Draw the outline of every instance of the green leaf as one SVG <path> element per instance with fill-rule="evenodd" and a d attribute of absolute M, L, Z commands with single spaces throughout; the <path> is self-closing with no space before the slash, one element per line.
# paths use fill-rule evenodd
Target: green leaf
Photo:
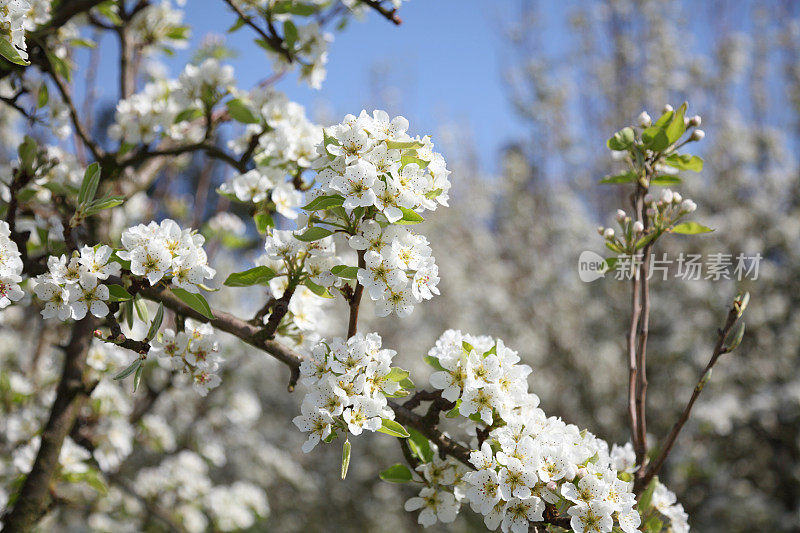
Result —
<path fill-rule="evenodd" d="M 306 206 L 302 207 L 303 210 L 312 211 L 322 210 L 337 206 L 342 206 L 344 199 L 344 197 L 340 195 L 326 195 L 324 196 L 320 196 L 309 202 Z"/>
<path fill-rule="evenodd" d="M 315 294 L 321 297 L 328 298 L 333 298 L 334 296 L 324 287 L 314 283 L 311 280 L 307 279 L 303 282 L 304 287 L 305 286 Z"/>
<path fill-rule="evenodd" d="M 685 223 L 678 224 L 672 227 L 670 231 L 673 233 L 689 235 L 707 233 L 715 230 L 700 224 L 696 222 L 683 222 Z"/>
<path fill-rule="evenodd" d="M 743 338 L 745 331 L 745 322 L 740 322 L 737 326 L 735 330 L 729 334 L 726 340 L 725 345 L 725 350 L 729 352 L 733 351 L 741 342 Z"/>
<path fill-rule="evenodd" d="M 137 315 L 141 321 L 146 323 L 149 321 L 149 317 L 147 308 L 141 296 L 137 294 L 134 298 L 134 307 Z"/>
<path fill-rule="evenodd" d="M 23 66 L 31 65 L 30 63 L 21 57 L 18 50 L 10 42 L 6 40 L 5 35 L 0 38 L 0 55 L 12 63 Z"/>
<path fill-rule="evenodd" d="M 133 297 L 129 300 L 124 302 L 122 308 L 122 313 L 125 318 L 127 325 L 130 330 L 133 326 L 134 322 L 134 318 Z"/>
<path fill-rule="evenodd" d="M 270 267 L 262 266 L 258 266 L 242 272 L 232 274 L 225 280 L 224 285 L 231 287 L 247 287 L 255 285 L 264 285 L 277 275 Z"/>
<path fill-rule="evenodd" d="M 698 172 L 702 170 L 704 161 L 698 156 L 687 154 L 671 154 L 664 159 L 665 164 L 681 170 L 685 170 Z"/>
<path fill-rule="evenodd" d="M 639 499 L 637 507 L 641 514 L 646 513 L 649 509 L 651 504 L 654 491 L 656 486 L 658 482 L 658 477 L 655 475 L 648 485 L 642 493 Z"/>
<path fill-rule="evenodd" d="M 410 435 L 406 429 L 402 425 L 395 421 L 384 418 L 382 418 L 382 427 L 378 429 L 378 431 L 389 435 L 394 437 L 403 438 L 408 438 Z"/>
<path fill-rule="evenodd" d="M 37 142 L 30 136 L 26 135 L 23 141 L 18 148 L 18 153 L 21 165 L 24 170 L 30 174 L 33 174 L 35 161 L 37 152 Z"/>
<path fill-rule="evenodd" d="M 675 113 L 669 125 L 666 127 L 665 132 L 668 140 L 668 144 L 673 144 L 682 136 L 686 129 L 684 117 L 687 108 L 687 104 L 685 101 Z"/>
<path fill-rule="evenodd" d="M 446 369 L 440 364 L 439 359 L 433 356 L 428 355 L 424 357 L 424 361 L 429 365 L 435 369 L 439 371 L 446 371 Z"/>
<path fill-rule="evenodd" d="M 111 284 L 107 286 L 109 290 L 109 302 L 121 302 L 131 300 L 134 298 L 124 287 L 116 284 Z"/>
<path fill-rule="evenodd" d="M 409 431 L 410 436 L 408 440 L 408 444 L 412 454 L 419 458 L 423 462 L 427 463 L 433 461 L 433 451 L 431 448 L 429 440 L 417 430 L 411 428 Z"/>
<path fill-rule="evenodd" d="M 329 236 L 333 234 L 333 232 L 327 229 L 318 226 L 314 226 L 305 231 L 303 234 L 298 235 L 294 235 L 295 239 L 299 240 L 303 242 L 311 242 L 316 241 Z"/>
<path fill-rule="evenodd" d="M 351 451 L 351 447 L 349 440 L 345 440 L 343 447 L 343 451 L 341 471 L 341 478 L 344 480 L 346 477 L 349 467 Z"/>
<path fill-rule="evenodd" d="M 627 127 L 616 133 L 610 138 L 607 141 L 607 147 L 613 151 L 625 151 L 633 144 L 635 137 L 633 128 Z"/>
<path fill-rule="evenodd" d="M 379 475 L 380 479 L 392 483 L 406 483 L 412 481 L 412 472 L 404 465 L 400 463 L 393 465 L 383 471 Z"/>
<path fill-rule="evenodd" d="M 400 209 L 403 213 L 403 217 L 399 220 L 394 223 L 406 225 L 411 224 L 416 224 L 424 221 L 423 217 L 414 211 L 408 208 L 400 207 Z"/>
<path fill-rule="evenodd" d="M 86 204 L 94 199 L 98 186 L 100 178 L 100 167 L 98 163 L 94 162 L 87 167 L 79 192 L 78 199 L 78 204 Z"/>
<path fill-rule="evenodd" d="M 203 111 L 199 108 L 195 107 L 191 107 L 180 112 L 175 118 L 174 123 L 178 123 L 186 121 L 192 121 L 199 118 L 203 116 Z"/>
<path fill-rule="evenodd" d="M 410 373 L 402 368 L 396 367 L 392 367 L 389 373 L 386 377 L 390 380 L 397 382 L 399 382 L 408 377 Z"/>
<path fill-rule="evenodd" d="M 135 393 L 140 383 L 142 375 L 142 370 L 143 368 L 141 364 L 140 364 L 136 370 L 134 375 L 133 386 L 133 392 Z"/>
<path fill-rule="evenodd" d="M 634 182 L 637 177 L 636 173 L 632 171 L 627 171 L 620 174 L 614 175 L 610 175 L 605 177 L 598 182 L 601 184 L 614 184 L 627 183 Z"/>
<path fill-rule="evenodd" d="M 670 144 L 665 128 L 658 126 L 651 126 L 643 131 L 642 138 L 644 142 L 644 146 L 652 151 L 659 152 L 667 148 Z"/>
<path fill-rule="evenodd" d="M 141 365 L 142 360 L 140 358 L 136 358 L 130 365 L 113 377 L 114 380 L 121 380 L 135 372 Z"/>
<path fill-rule="evenodd" d="M 261 122 L 259 117 L 255 115 L 248 105 L 239 99 L 232 99 L 227 104 L 227 108 L 230 115 L 233 119 L 241 123 L 248 124 L 257 124 Z"/>
<path fill-rule="evenodd" d="M 246 24 L 245 20 L 240 17 L 239 17 L 235 23 L 227 30 L 228 33 L 232 33 L 236 31 L 242 27 Z"/>
<path fill-rule="evenodd" d="M 44 107 L 49 102 L 49 96 L 48 87 L 46 83 L 42 83 L 39 90 L 37 97 L 37 107 L 40 108 Z"/>
<path fill-rule="evenodd" d="M 91 202 L 85 207 L 84 214 L 88 216 L 93 215 L 100 211 L 118 206 L 124 203 L 126 199 L 125 196 L 108 196 Z"/>
<path fill-rule="evenodd" d="M 414 163 L 418 165 L 420 169 L 426 169 L 430 162 L 419 158 L 419 157 L 407 155 L 403 155 L 401 158 L 401 168 L 406 166 L 406 165 Z"/>
<path fill-rule="evenodd" d="M 414 382 L 409 378 L 407 377 L 399 381 L 399 383 L 402 388 L 403 389 L 407 390 L 416 388 Z"/>
<path fill-rule="evenodd" d="M 254 219 L 256 226 L 258 232 L 262 234 L 266 233 L 268 227 L 274 227 L 274 222 L 270 214 L 265 212 L 254 214 Z"/>
<path fill-rule="evenodd" d="M 667 111 L 652 125 L 659 127 L 665 127 L 670 121 L 674 115 L 674 111 Z"/>
<path fill-rule="evenodd" d="M 293 51 L 298 38 L 298 32 L 297 28 L 290 18 L 283 23 L 284 38 L 288 51 Z"/>
<path fill-rule="evenodd" d="M 159 305 L 155 316 L 152 321 L 147 335 L 145 338 L 147 341 L 154 339 L 163 321 L 164 313 L 164 308 L 163 303 L 159 303 Z"/>
<path fill-rule="evenodd" d="M 391 141 L 387 140 L 386 143 L 388 149 L 418 149 L 423 147 L 423 143 L 416 141 Z"/>
<path fill-rule="evenodd" d="M 358 267 L 343 265 L 338 265 L 331 268 L 331 272 L 335 275 L 339 277 L 353 280 L 357 279 Z"/>
<path fill-rule="evenodd" d="M 658 175 L 650 180 L 650 186 L 664 186 L 681 184 L 682 180 L 680 177 L 672 175 Z"/>
<path fill-rule="evenodd" d="M 201 294 L 191 293 L 182 288 L 174 287 L 171 290 L 179 299 L 194 310 L 210 320 L 215 318 L 208 303 Z"/>

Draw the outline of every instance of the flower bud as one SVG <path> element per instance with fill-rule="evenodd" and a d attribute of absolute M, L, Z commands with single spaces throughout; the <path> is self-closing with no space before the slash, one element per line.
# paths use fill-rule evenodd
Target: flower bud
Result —
<path fill-rule="evenodd" d="M 701 118 L 699 115 L 695 115 L 689 119 L 689 126 L 692 126 L 697 127 L 701 125 Z"/>
<path fill-rule="evenodd" d="M 602 226 L 598 226 L 597 229 L 598 234 L 602 236 L 604 234 L 605 228 Z"/>
<path fill-rule="evenodd" d="M 674 109 L 671 105 L 667 104 L 666 104 L 663 109 L 662 112 L 664 113 L 668 113 L 673 111 Z"/>
<path fill-rule="evenodd" d="M 696 203 L 689 199 L 685 199 L 681 204 L 681 211 L 688 213 L 690 213 L 696 210 Z"/>
<path fill-rule="evenodd" d="M 644 226 L 642 222 L 640 221 L 636 221 L 633 225 L 633 229 L 634 233 L 640 233 L 644 231 Z"/>
<path fill-rule="evenodd" d="M 651 207 L 646 210 L 646 215 L 649 217 L 654 217 L 656 213 L 656 210 L 652 207 Z"/>
<path fill-rule="evenodd" d="M 577 473 L 577 477 L 581 479 L 587 475 L 588 475 L 588 470 L 584 467 L 582 467 L 578 469 Z"/>
<path fill-rule="evenodd" d="M 699 141 L 703 139 L 705 135 L 704 131 L 699 129 L 696 129 L 692 134 L 690 138 L 690 140 L 695 141 Z"/>
<path fill-rule="evenodd" d="M 558 486 L 557 486 L 556 482 L 552 481 L 549 481 L 547 484 L 547 488 L 550 490 L 554 492 L 557 491 Z"/>
<path fill-rule="evenodd" d="M 653 203 L 654 200 L 652 195 L 649 193 L 647 194 L 646 194 L 644 198 L 644 202 L 645 204 L 649 204 Z"/>
<path fill-rule="evenodd" d="M 650 127 L 652 123 L 651 117 L 649 115 L 646 111 L 642 111 L 642 112 L 638 117 L 638 122 L 641 127 L 644 128 Z"/>
<path fill-rule="evenodd" d="M 624 210 L 618 209 L 616 215 L 616 219 L 618 222 L 622 222 L 627 216 L 627 215 Z"/>
<path fill-rule="evenodd" d="M 606 228 L 604 232 L 603 233 L 603 237 L 606 239 L 610 239 L 614 238 L 615 232 L 613 228 Z"/>
<path fill-rule="evenodd" d="M 661 199 L 665 204 L 669 204 L 672 203 L 673 197 L 673 193 L 670 189 L 667 189 L 663 190 L 661 195 Z"/>
<path fill-rule="evenodd" d="M 682 201 L 682 197 L 680 193 L 676 192 L 674 192 L 673 195 L 673 203 L 678 204 L 680 204 Z"/>

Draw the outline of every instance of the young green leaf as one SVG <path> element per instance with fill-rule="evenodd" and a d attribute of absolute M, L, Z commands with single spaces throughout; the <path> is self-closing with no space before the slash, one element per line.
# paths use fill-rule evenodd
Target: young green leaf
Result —
<path fill-rule="evenodd" d="M 333 234 L 333 232 L 321 227 L 315 226 L 310 228 L 302 234 L 293 236 L 298 240 L 305 242 L 312 242 L 324 238 Z"/>
<path fill-rule="evenodd" d="M 284 35 L 284 39 L 287 48 L 290 52 L 293 51 L 298 38 L 298 30 L 296 26 L 291 19 L 286 19 L 283 25 Z"/>
<path fill-rule="evenodd" d="M 164 308 L 163 303 L 159 303 L 157 311 L 152 321 L 147 335 L 145 340 L 150 340 L 154 339 L 163 321 L 164 313 Z"/>
<path fill-rule="evenodd" d="M 109 302 L 122 302 L 132 300 L 133 296 L 123 287 L 119 285 L 115 284 L 111 284 L 107 286 L 109 290 Z"/>
<path fill-rule="evenodd" d="M 182 288 L 174 287 L 173 286 L 172 291 L 181 301 L 206 318 L 212 320 L 215 318 L 208 303 L 202 295 L 198 293 L 191 293 Z"/>
<path fill-rule="evenodd" d="M 341 478 L 344 480 L 346 477 L 349 468 L 351 449 L 349 439 L 345 441 L 343 447 L 343 451 L 341 471 Z"/>
<path fill-rule="evenodd" d="M 416 224 L 424 221 L 423 217 L 414 211 L 410 209 L 403 207 L 399 207 L 403 214 L 402 218 L 395 223 L 398 224 Z"/>
<path fill-rule="evenodd" d="M 671 232 L 673 233 L 690 235 L 706 233 L 714 231 L 713 229 L 695 222 L 684 222 L 676 225 L 671 228 Z"/>
<path fill-rule="evenodd" d="M 635 172 L 631 171 L 627 171 L 616 175 L 610 175 L 605 177 L 598 182 L 601 184 L 615 184 L 635 182 L 637 176 Z"/>
<path fill-rule="evenodd" d="M 698 172 L 702 170 L 703 166 L 703 159 L 697 156 L 686 154 L 672 154 L 664 159 L 665 164 L 681 170 L 685 170 Z"/>
<path fill-rule="evenodd" d="M 24 66 L 30 65 L 30 63 L 21 57 L 18 50 L 4 37 L 0 39 L 0 54 L 6 59 L 12 63 L 19 65 Z"/>
<path fill-rule="evenodd" d="M 277 275 L 270 267 L 262 266 L 258 266 L 242 272 L 232 274 L 225 280 L 224 285 L 231 287 L 247 287 L 255 285 L 264 285 Z"/>
<path fill-rule="evenodd" d="M 94 162 L 87 167 L 79 192 L 78 199 L 78 204 L 86 204 L 94 199 L 100 179 L 100 167 L 98 163 Z"/>
<path fill-rule="evenodd" d="M 325 298 L 333 298 L 334 296 L 324 287 L 314 283 L 311 280 L 307 279 L 303 282 L 304 287 L 305 286 L 315 294 L 318 296 Z"/>
<path fill-rule="evenodd" d="M 133 392 L 135 393 L 140 383 L 142 375 L 142 370 L 143 368 L 141 364 L 137 367 L 137 368 L 134 375 L 133 386 Z"/>
<path fill-rule="evenodd" d="M 410 435 L 408 442 L 409 447 L 413 455 L 419 458 L 422 462 L 427 463 L 433 461 L 433 451 L 431 448 L 429 440 L 417 430 L 412 428 L 408 430 Z"/>
<path fill-rule="evenodd" d="M 332 207 L 341 206 L 344 201 L 344 197 L 340 195 L 326 195 L 317 197 L 302 208 L 303 210 L 312 211 L 328 209 Z"/>
<path fill-rule="evenodd" d="M 440 364 L 439 359 L 433 356 L 428 355 L 424 357 L 424 361 L 429 365 L 438 371 L 446 371 L 446 369 Z"/>
<path fill-rule="evenodd" d="M 684 118 L 688 103 L 684 102 L 675 113 L 671 121 L 665 130 L 666 135 L 668 140 L 668 144 L 673 144 L 682 136 L 686 129 L 686 124 Z"/>
<path fill-rule="evenodd" d="M 403 438 L 408 438 L 410 435 L 406 429 L 402 425 L 395 421 L 384 418 L 382 420 L 382 427 L 378 429 L 378 431 L 389 435 L 394 437 Z"/>
<path fill-rule="evenodd" d="M 390 380 L 397 382 L 401 381 L 409 376 L 409 372 L 401 368 L 397 367 L 392 367 L 389 373 L 386 377 Z"/>
<path fill-rule="evenodd" d="M 137 357 L 130 365 L 113 377 L 114 380 L 121 380 L 133 373 L 141 366 L 141 359 Z"/>
<path fill-rule="evenodd" d="M 404 465 L 399 463 L 389 467 L 380 473 L 379 476 L 382 480 L 393 483 L 406 483 L 412 481 L 412 472 Z"/>
<path fill-rule="evenodd" d="M 357 279 L 358 267 L 343 265 L 338 265 L 331 268 L 331 272 L 335 275 L 339 277 L 353 280 Z"/>
<path fill-rule="evenodd" d="M 616 133 L 610 138 L 607 141 L 607 147 L 613 151 L 625 151 L 633 144 L 635 137 L 633 128 L 627 127 Z"/>
<path fill-rule="evenodd" d="M 227 104 L 227 108 L 231 118 L 241 123 L 248 124 L 256 124 L 260 123 L 260 118 L 253 113 L 249 106 L 239 99 L 232 99 Z"/>
<path fill-rule="evenodd" d="M 146 323 L 149 321 L 149 317 L 147 308 L 141 296 L 137 294 L 134 298 L 134 306 L 137 315 L 141 321 Z"/>

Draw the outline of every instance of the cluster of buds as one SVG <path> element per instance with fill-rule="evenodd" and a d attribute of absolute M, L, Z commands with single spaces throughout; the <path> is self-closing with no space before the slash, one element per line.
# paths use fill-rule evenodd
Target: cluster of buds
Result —
<path fill-rule="evenodd" d="M 646 195 L 644 199 L 646 207 L 646 215 L 652 222 L 654 226 L 660 226 L 667 227 L 683 216 L 695 211 L 697 206 L 691 199 L 684 199 L 680 193 L 671 191 L 670 189 L 664 189 L 657 200 L 650 194 Z"/>
<path fill-rule="evenodd" d="M 638 125 L 642 128 L 649 128 L 652 124 L 652 120 L 650 116 L 646 111 L 642 111 L 637 119 Z M 700 115 L 695 115 L 691 117 L 684 117 L 684 121 L 687 128 L 691 127 L 698 128 L 702 124 L 702 119 Z M 689 141 L 699 141 L 703 139 L 705 135 L 704 131 L 699 129 L 695 129 L 690 136 Z M 674 107 L 668 104 L 662 109 L 662 113 L 669 113 L 674 111 Z"/>

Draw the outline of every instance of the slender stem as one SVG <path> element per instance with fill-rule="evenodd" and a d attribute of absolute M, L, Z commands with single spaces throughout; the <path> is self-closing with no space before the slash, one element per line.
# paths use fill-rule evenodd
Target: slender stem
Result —
<path fill-rule="evenodd" d="M 627 335 L 628 357 L 628 417 L 631 430 L 632 443 L 637 454 L 640 447 L 639 440 L 637 406 L 636 399 L 638 374 L 637 337 L 641 312 L 641 281 L 640 270 L 633 263 L 636 257 L 632 257 L 632 268 L 634 268 L 632 283 L 631 310 L 631 320 Z M 642 220 L 643 212 L 643 197 L 638 187 L 633 199 L 636 220 Z"/>
<path fill-rule="evenodd" d="M 644 465 L 646 459 L 647 447 L 646 400 L 647 385 L 646 352 L 649 329 L 650 301 L 649 278 L 650 257 L 652 246 L 652 241 L 643 248 L 643 258 L 639 270 L 639 277 L 641 296 L 641 309 L 638 327 L 636 398 L 636 425 L 637 437 L 635 443 L 636 461 L 637 465 Z M 649 226 L 649 218 L 642 213 L 641 219 L 645 232 Z M 637 193 L 642 202 L 647 189 L 639 185 Z M 641 468 L 637 471 L 637 475 L 643 475 L 645 469 Z"/>
<path fill-rule="evenodd" d="M 352 297 L 350 298 L 349 305 L 350 309 L 349 318 L 347 338 L 349 338 L 355 335 L 357 331 L 358 316 L 360 303 L 363 293 L 364 286 L 357 281 Z M 366 268 L 365 261 L 365 250 L 358 250 L 358 268 Z"/>
<path fill-rule="evenodd" d="M 646 471 L 645 475 L 636 480 L 636 484 L 641 490 L 659 473 L 671 451 L 682 429 L 689 418 L 692 409 L 710 375 L 709 373 L 721 355 L 726 354 L 729 350 L 725 345 L 725 340 L 739 319 L 740 313 L 734 306 L 730 309 L 723 327 L 718 330 L 718 337 L 709 362 L 699 376 L 697 383 L 688 402 L 684 408 L 680 416 L 672 428 L 658 456 Z"/>

